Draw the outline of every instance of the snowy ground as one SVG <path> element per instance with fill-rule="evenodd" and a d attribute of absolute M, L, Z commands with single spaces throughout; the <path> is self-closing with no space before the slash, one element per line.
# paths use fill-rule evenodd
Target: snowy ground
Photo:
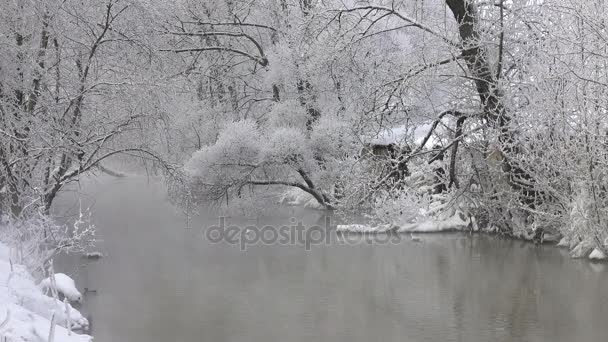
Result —
<path fill-rule="evenodd" d="M 51 280 L 47 278 L 40 284 L 36 284 L 35 280 L 25 266 L 13 263 L 15 253 L 6 245 L 0 242 L 0 340 L 10 342 L 26 341 L 45 342 L 49 341 L 60 342 L 80 342 L 91 341 L 92 337 L 70 331 L 71 330 L 88 329 L 88 321 L 80 313 L 69 304 L 44 293 L 44 288 L 50 288 Z M 76 300 L 80 299 L 80 294 L 75 287 L 72 279 L 63 274 L 56 274 L 54 282 L 58 291 L 64 294 L 68 298 Z"/>

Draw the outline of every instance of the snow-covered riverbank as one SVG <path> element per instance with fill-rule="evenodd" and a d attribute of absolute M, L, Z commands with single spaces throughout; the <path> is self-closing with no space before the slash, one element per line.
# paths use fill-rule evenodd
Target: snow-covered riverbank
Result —
<path fill-rule="evenodd" d="M 458 212 L 456 214 L 445 219 L 428 218 L 422 221 L 401 225 L 382 224 L 378 225 L 360 224 L 353 224 L 337 225 L 337 232 L 348 233 L 371 234 L 400 233 L 430 233 L 452 231 L 468 231 L 492 233 L 495 231 L 479 228 L 473 218 L 464 219 L 462 214 Z M 557 247 L 566 248 L 570 251 L 571 258 L 587 258 L 594 261 L 608 261 L 608 256 L 601 249 L 596 247 L 597 243 L 589 239 L 579 239 L 563 237 L 556 245 Z M 524 236 L 513 236 L 526 240 L 533 240 Z M 608 250 L 608 238 L 603 244 Z M 545 242 L 555 243 L 555 241 L 546 239 Z"/>
<path fill-rule="evenodd" d="M 471 221 L 471 218 L 466 218 L 462 213 L 458 211 L 451 216 L 443 219 L 432 218 L 428 218 L 419 221 L 402 224 L 384 224 L 373 226 L 374 225 L 354 224 L 337 225 L 337 232 L 371 233 L 379 233 L 394 232 L 401 233 L 408 232 L 429 233 L 434 232 L 461 231 L 467 229 L 472 224 L 475 228 L 472 230 L 477 230 L 475 223 Z"/>
<path fill-rule="evenodd" d="M 0 337 L 11 342 L 29 341 L 44 342 L 48 341 L 61 342 L 82 342 L 91 341 L 92 337 L 83 334 L 79 334 L 70 330 L 80 330 L 88 328 L 88 321 L 81 314 L 68 303 L 45 294 L 41 285 L 51 282 L 48 278 L 39 285 L 25 266 L 14 262 L 17 258 L 15 249 L 11 248 L 4 243 L 0 243 Z M 56 274 L 56 286 L 59 291 L 68 292 L 66 296 L 75 299 L 74 288 L 70 286 L 70 278 L 64 275 Z"/>

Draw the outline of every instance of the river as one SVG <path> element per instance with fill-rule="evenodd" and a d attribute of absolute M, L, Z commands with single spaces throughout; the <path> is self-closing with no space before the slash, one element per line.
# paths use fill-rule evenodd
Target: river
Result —
<path fill-rule="evenodd" d="M 78 208 L 91 206 L 98 240 L 96 249 L 105 255 L 101 260 L 91 260 L 74 255 L 61 258 L 55 268 L 74 276 L 81 290 L 88 288 L 82 310 L 89 315 L 95 340 L 102 342 L 177 342 L 366 341 L 460 341 L 464 342 L 511 341 L 605 341 L 608 335 L 608 265 L 570 259 L 564 251 L 551 246 L 542 246 L 484 235 L 452 234 L 422 235 L 419 242 L 402 235 L 399 243 L 370 243 L 360 236 L 349 237 L 349 244 L 332 232 L 329 241 L 308 246 L 301 243 L 247 245 L 245 251 L 237 244 L 209 242 L 205 229 L 219 223 L 217 215 L 208 210 L 186 222 L 184 215 L 166 201 L 164 189 L 156 180 L 143 177 L 103 178 L 82 184 L 78 191 L 66 192 L 57 203 L 55 213 L 68 215 Z M 272 215 L 254 219 L 227 217 L 226 224 L 266 226 L 291 225 L 294 217 L 306 226 L 326 224 L 323 212 L 280 207 Z"/>

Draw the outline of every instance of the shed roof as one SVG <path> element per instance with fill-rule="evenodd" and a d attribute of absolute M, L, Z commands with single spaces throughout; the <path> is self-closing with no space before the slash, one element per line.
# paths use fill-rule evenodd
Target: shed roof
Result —
<path fill-rule="evenodd" d="M 407 126 L 403 125 L 385 129 L 381 131 L 374 137 L 368 140 L 369 144 L 377 146 L 387 146 L 393 144 L 398 145 L 403 144 L 409 139 L 413 138 L 415 145 L 420 145 L 432 126 L 430 123 L 425 123 L 417 126 Z M 440 142 L 436 135 L 434 133 L 428 141 L 426 146 L 432 146 Z M 437 127 L 438 130 L 441 130 L 441 127 Z"/>

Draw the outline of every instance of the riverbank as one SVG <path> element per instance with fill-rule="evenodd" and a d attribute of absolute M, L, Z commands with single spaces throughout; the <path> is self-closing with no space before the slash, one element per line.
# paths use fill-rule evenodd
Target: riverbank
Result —
<path fill-rule="evenodd" d="M 429 233 L 452 232 L 470 232 L 490 234 L 496 234 L 497 230 L 488 228 L 480 228 L 477 223 L 474 217 L 466 217 L 461 211 L 456 211 L 453 215 L 441 218 L 428 218 L 419 222 L 412 222 L 404 225 L 386 224 L 375 225 L 361 224 L 349 224 L 337 225 L 336 231 L 343 233 L 376 234 L 397 233 Z M 548 244 L 561 248 L 568 249 L 569 253 L 572 258 L 585 258 L 595 262 L 608 262 L 608 255 L 601 249 L 597 247 L 597 242 L 590 238 L 570 237 L 563 237 L 558 235 L 542 233 L 543 234 L 540 240 L 536 240 L 534 234 L 523 234 L 510 236 L 511 238 L 531 242 Z M 604 243 L 604 249 L 608 249 L 608 238 Z"/>
<path fill-rule="evenodd" d="M 88 320 L 68 302 L 59 300 L 56 296 L 48 296 L 43 289 L 44 281 L 41 283 L 37 281 L 30 267 L 26 266 L 37 262 L 32 255 L 10 245 L 5 241 L 1 241 L 0 249 L 0 339 L 12 342 L 26 341 L 55 342 L 89 342 L 93 340 L 91 336 L 77 333 L 76 331 L 86 331 L 88 327 Z M 69 277 L 57 274 L 53 283 L 60 292 Z M 11 227 L 0 227 L 2 232 L 6 232 Z"/>
<path fill-rule="evenodd" d="M 340 233 L 375 234 L 400 233 L 428 233 L 451 232 L 457 231 L 505 235 L 497 227 L 480 224 L 474 215 L 466 213 L 470 210 L 465 203 L 448 208 L 446 204 L 450 202 L 444 194 L 423 197 L 427 201 L 413 202 L 407 196 L 375 209 L 371 216 L 379 218 L 380 223 L 373 224 L 367 223 L 360 223 L 338 224 L 336 230 Z M 560 248 L 567 249 L 572 258 L 583 259 L 588 259 L 595 262 L 608 262 L 608 237 L 603 241 L 596 237 L 577 233 L 577 229 L 551 229 L 550 231 L 527 226 L 521 222 L 515 222 L 515 217 L 513 224 L 519 228 L 507 235 L 511 238 L 541 244 L 550 244 Z M 297 189 L 291 189 L 283 194 L 278 203 L 285 205 L 324 210 L 309 194 Z M 581 224 L 585 222 L 584 217 L 574 222 Z M 574 212 L 573 217 L 578 213 Z"/>

